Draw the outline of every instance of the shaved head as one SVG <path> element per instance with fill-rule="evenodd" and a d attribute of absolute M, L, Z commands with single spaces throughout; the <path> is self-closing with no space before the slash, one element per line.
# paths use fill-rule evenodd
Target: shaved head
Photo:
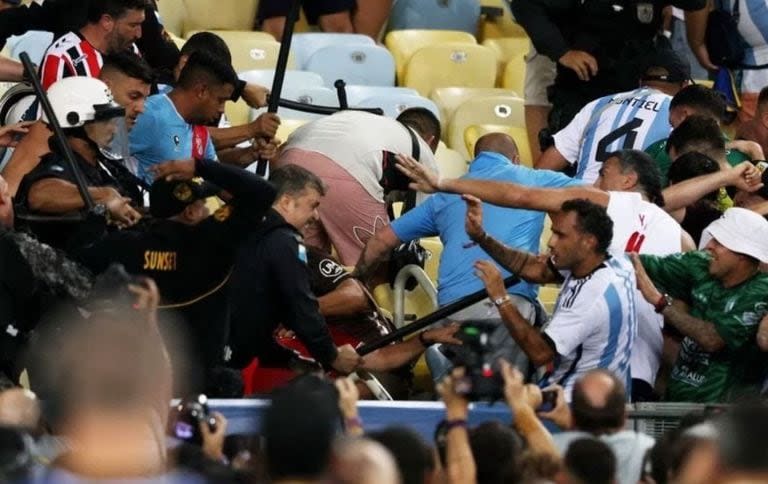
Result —
<path fill-rule="evenodd" d="M 572 398 L 572 409 L 575 426 L 579 429 L 597 435 L 615 432 L 623 428 L 626 416 L 626 395 L 624 384 L 610 371 L 603 369 L 596 369 L 588 372 L 575 383 Z"/>
<path fill-rule="evenodd" d="M 505 133 L 489 133 L 479 138 L 474 149 L 474 156 L 477 157 L 481 152 L 486 151 L 497 153 L 506 157 L 516 164 L 519 164 L 519 154 L 517 146 L 513 138 Z"/>

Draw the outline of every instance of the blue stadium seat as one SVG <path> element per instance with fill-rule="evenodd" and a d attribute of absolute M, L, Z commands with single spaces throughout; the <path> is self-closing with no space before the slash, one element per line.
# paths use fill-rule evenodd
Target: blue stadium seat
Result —
<path fill-rule="evenodd" d="M 414 95 L 418 96 L 418 92 L 414 89 L 404 87 L 384 86 L 350 85 L 346 85 L 346 89 L 347 99 L 350 106 L 355 106 L 365 99 L 376 96 L 403 95 Z"/>
<path fill-rule="evenodd" d="M 439 109 L 435 103 L 429 99 L 418 95 L 407 95 L 395 94 L 393 95 L 382 95 L 370 97 L 361 101 L 354 106 L 350 103 L 351 107 L 379 108 L 383 109 L 385 116 L 395 118 L 405 109 L 417 107 L 423 107 L 433 112 L 438 119 L 440 119 L 440 113 Z"/>
<path fill-rule="evenodd" d="M 21 53 L 26 51 L 29 54 L 31 61 L 37 65 L 41 64 L 46 50 L 50 46 L 53 41 L 53 33 L 45 31 L 28 31 L 20 36 L 15 36 L 8 39 L 8 47 L 11 58 L 18 60 Z"/>
<path fill-rule="evenodd" d="M 327 46 L 315 51 L 310 58 L 302 67 L 303 69 L 320 74 L 323 78 L 326 86 L 332 87 L 337 79 L 342 79 L 349 84 L 384 86 L 393 86 L 395 81 L 395 63 L 393 57 L 388 50 L 381 46 L 361 44 L 341 44 Z"/>
<path fill-rule="evenodd" d="M 480 0 L 395 0 L 392 9 L 389 22 L 388 30 L 419 29 L 429 29 L 458 30 L 467 32 L 473 35 L 477 34 L 481 9 Z"/>
<path fill-rule="evenodd" d="M 360 34 L 338 33 L 300 33 L 293 36 L 291 44 L 291 51 L 294 56 L 296 64 L 299 69 L 305 69 L 306 64 L 315 52 L 325 47 L 333 45 L 354 44 L 375 45 L 375 42 L 368 36 Z"/>

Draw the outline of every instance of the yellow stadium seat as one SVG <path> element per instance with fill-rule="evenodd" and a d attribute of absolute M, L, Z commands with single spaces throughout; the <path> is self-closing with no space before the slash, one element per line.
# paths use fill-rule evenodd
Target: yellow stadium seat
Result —
<path fill-rule="evenodd" d="M 184 0 L 163 0 L 157 3 L 158 11 L 160 15 L 161 21 L 166 31 L 178 37 L 182 36 L 187 14 L 186 8 Z"/>
<path fill-rule="evenodd" d="M 250 109 L 249 107 L 242 99 L 236 102 L 227 102 L 225 106 L 225 113 L 229 122 L 233 126 L 237 126 L 249 123 Z"/>
<path fill-rule="evenodd" d="M 474 147 L 478 139 L 486 134 L 498 132 L 505 133 L 512 137 L 515 141 L 519 152 L 522 166 L 533 167 L 531 151 L 525 127 L 516 126 L 496 125 L 483 124 L 485 125 L 472 125 L 466 128 L 464 132 L 464 140 L 467 151 L 470 156 L 474 153 Z"/>
<path fill-rule="evenodd" d="M 486 88 L 491 88 L 495 85 L 496 73 L 496 58 L 493 52 L 489 48 L 478 45 L 462 43 L 445 43 L 427 46 L 420 49 L 412 56 L 405 70 L 402 85 L 416 89 L 423 96 L 428 97 L 434 88 L 456 86 Z"/>
<path fill-rule="evenodd" d="M 460 31 L 434 30 L 401 30 L 389 32 L 385 38 L 385 44 L 387 48 L 392 54 L 395 60 L 396 66 L 397 79 L 401 81 L 404 77 L 405 67 L 414 53 L 421 48 L 429 45 L 453 42 L 473 44 L 477 43 L 475 37 L 466 32 Z"/>
<path fill-rule="evenodd" d="M 187 15 L 184 24 L 184 34 L 189 31 L 196 30 L 252 30 L 254 26 L 258 4 L 258 0 L 184 0 Z M 166 0 L 161 0 L 160 5 Z"/>
<path fill-rule="evenodd" d="M 547 214 L 544 219 L 544 223 L 542 233 L 540 239 L 540 246 L 539 251 L 542 255 L 549 252 L 548 244 L 552 234 L 551 223 L 552 225 L 551 218 Z"/>
<path fill-rule="evenodd" d="M 443 245 L 438 237 L 420 238 L 420 243 L 428 252 L 428 257 L 424 269 L 432 282 L 437 286 L 437 279 L 441 254 L 443 250 Z"/>
<path fill-rule="evenodd" d="M 307 123 L 307 120 L 281 119 L 281 124 L 276 134 L 276 137 L 283 142 L 287 140 L 291 133 L 301 126 Z"/>
<path fill-rule="evenodd" d="M 441 141 L 435 154 L 435 157 L 440 174 L 444 177 L 449 178 L 457 178 L 462 176 L 467 173 L 468 167 L 467 160 L 458 152 L 449 148 Z"/>
<path fill-rule="evenodd" d="M 182 48 L 186 41 L 186 40 L 174 34 L 169 32 L 169 36 L 176 46 L 180 49 Z"/>
<path fill-rule="evenodd" d="M 232 56 L 232 64 L 237 72 L 241 72 L 258 69 L 272 69 L 276 66 L 281 43 L 275 41 L 270 34 L 262 32 L 242 31 L 233 31 L 211 30 L 211 32 L 222 38 L 229 48 Z M 294 64 L 292 58 L 289 54 L 288 68 L 292 69 Z M 191 37 L 197 31 L 190 31 L 187 38 Z"/>
<path fill-rule="evenodd" d="M 552 286 L 541 286 L 539 290 L 539 299 L 549 315 L 553 313 L 556 302 L 560 291 L 560 287 Z"/>
<path fill-rule="evenodd" d="M 704 86 L 708 88 L 713 88 L 714 82 L 715 81 L 709 80 L 695 79 L 693 82 L 696 84 Z"/>
<path fill-rule="evenodd" d="M 447 126 L 450 122 L 457 108 L 466 101 L 472 98 L 482 96 L 493 96 L 498 95 L 519 97 L 518 93 L 512 91 L 499 88 L 483 88 L 461 87 L 441 87 L 433 90 L 430 97 L 440 109 L 440 116 L 444 127 Z M 443 140 L 448 140 L 448 135 L 447 130 L 443 130 Z"/>
<path fill-rule="evenodd" d="M 523 87 L 525 62 L 524 59 L 530 49 L 530 40 L 526 37 L 509 37 L 505 38 L 486 39 L 482 44 L 492 49 L 497 55 L 498 62 L 497 81 L 496 85 L 520 93 L 524 91 Z M 516 77 L 517 72 L 523 74 Z M 509 72 L 506 70 L 510 68 Z"/>
<path fill-rule="evenodd" d="M 472 98 L 461 104 L 455 112 L 450 122 L 448 130 L 448 146 L 468 157 L 469 153 L 465 141 L 465 132 L 468 127 L 475 125 L 495 125 L 525 128 L 523 100 L 517 96 L 483 96 Z"/>
<path fill-rule="evenodd" d="M 508 4 L 508 0 L 481 0 L 481 8 L 486 7 L 501 9 L 502 15 L 498 16 L 493 16 L 482 14 L 482 9 L 480 23 L 478 30 L 478 37 L 481 41 L 492 38 L 513 37 L 527 37 L 525 30 L 515 21 Z M 518 0 L 522 2 L 528 0 Z"/>

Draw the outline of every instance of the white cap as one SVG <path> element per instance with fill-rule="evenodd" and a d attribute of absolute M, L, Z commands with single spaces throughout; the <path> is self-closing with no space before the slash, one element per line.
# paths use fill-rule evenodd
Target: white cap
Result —
<path fill-rule="evenodd" d="M 727 210 L 722 217 L 714 221 L 703 231 L 699 246 L 702 250 L 712 238 L 728 249 L 733 252 L 750 256 L 764 263 L 768 263 L 768 220 L 755 212 L 743 208 L 735 207 Z"/>

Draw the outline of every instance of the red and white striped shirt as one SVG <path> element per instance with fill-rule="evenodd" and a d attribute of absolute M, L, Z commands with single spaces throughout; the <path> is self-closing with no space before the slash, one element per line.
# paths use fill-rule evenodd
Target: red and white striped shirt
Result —
<path fill-rule="evenodd" d="M 78 32 L 70 32 L 53 41 L 46 52 L 40 71 L 42 87 L 46 90 L 57 81 L 64 78 L 73 76 L 92 77 L 98 77 L 100 73 L 103 62 L 102 54 Z"/>

